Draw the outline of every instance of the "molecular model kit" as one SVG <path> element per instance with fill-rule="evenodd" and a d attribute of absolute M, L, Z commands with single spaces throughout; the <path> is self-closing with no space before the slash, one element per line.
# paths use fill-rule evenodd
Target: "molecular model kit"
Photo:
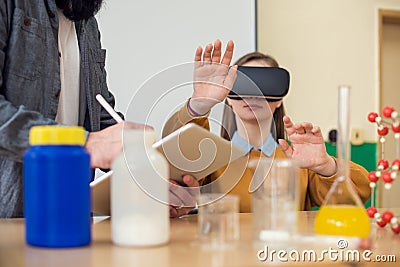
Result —
<path fill-rule="evenodd" d="M 375 112 L 368 113 L 368 120 L 373 123 L 376 123 L 381 151 L 377 164 L 377 170 L 369 173 L 369 177 L 371 192 L 372 190 L 371 197 L 372 197 L 371 206 L 367 208 L 367 212 L 370 218 L 374 218 L 378 226 L 385 227 L 388 223 L 394 233 L 399 234 L 400 232 L 400 219 L 395 216 L 392 212 L 388 210 L 383 212 L 382 214 L 377 211 L 374 201 L 375 199 L 375 188 L 380 179 L 383 182 L 385 190 L 390 190 L 392 187 L 392 183 L 400 173 L 400 126 L 399 115 L 392 106 L 385 106 L 382 111 L 382 117 Z M 395 139 L 396 151 L 396 157 L 391 164 L 389 162 L 385 157 L 384 151 L 386 139 L 390 131 L 392 131 Z"/>

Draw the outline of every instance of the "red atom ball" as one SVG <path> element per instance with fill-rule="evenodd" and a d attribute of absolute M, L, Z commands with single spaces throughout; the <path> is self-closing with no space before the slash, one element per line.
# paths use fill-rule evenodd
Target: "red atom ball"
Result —
<path fill-rule="evenodd" d="M 389 162 L 387 160 L 381 159 L 383 160 L 379 160 L 378 163 L 378 167 L 381 166 L 383 166 L 383 169 L 387 169 L 389 166 Z"/>
<path fill-rule="evenodd" d="M 370 182 L 374 182 L 374 183 L 378 181 L 378 177 L 377 177 L 375 172 L 370 172 L 368 176 L 368 177 L 370 181 Z"/>
<path fill-rule="evenodd" d="M 376 112 L 370 112 L 368 115 L 368 121 L 372 122 L 376 122 L 376 117 L 377 119 L 378 115 Z"/>
<path fill-rule="evenodd" d="M 400 123 L 396 126 L 395 126 L 394 122 L 392 125 L 392 129 L 394 133 L 400 133 Z"/>
<path fill-rule="evenodd" d="M 399 234 L 400 232 L 400 224 L 398 224 L 397 227 L 392 227 L 394 226 L 391 227 L 392 231 L 396 234 Z"/>
<path fill-rule="evenodd" d="M 383 227 L 387 226 L 386 225 L 386 222 L 382 220 L 380 221 L 378 221 L 376 222 L 378 226 Z"/>
<path fill-rule="evenodd" d="M 377 131 L 380 136 L 386 136 L 388 134 L 389 130 L 387 126 L 382 126 L 380 129 L 379 127 Z"/>
<path fill-rule="evenodd" d="M 368 209 L 367 207 L 367 211 L 366 209 L 368 215 L 370 218 L 374 218 L 374 216 L 377 212 L 377 209 L 374 207 L 369 207 Z"/>
<path fill-rule="evenodd" d="M 394 216 L 392 212 L 388 211 L 385 211 L 382 215 L 382 221 L 387 222 L 385 223 L 390 223 L 390 222 L 393 217 Z"/>
<path fill-rule="evenodd" d="M 394 180 L 391 178 L 391 172 L 385 172 L 384 174 L 383 172 L 382 179 L 385 183 L 390 183 Z"/>
<path fill-rule="evenodd" d="M 400 159 L 395 159 L 392 163 L 392 167 L 397 165 L 398 166 L 400 167 Z"/>
<path fill-rule="evenodd" d="M 392 113 L 394 110 L 394 108 L 390 106 L 387 106 L 383 108 L 383 112 L 382 112 L 385 117 L 387 118 L 391 118 Z"/>

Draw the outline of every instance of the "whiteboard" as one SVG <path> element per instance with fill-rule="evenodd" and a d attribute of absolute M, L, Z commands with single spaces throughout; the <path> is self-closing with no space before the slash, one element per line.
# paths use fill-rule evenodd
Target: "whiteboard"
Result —
<path fill-rule="evenodd" d="M 132 98 L 149 79 L 171 67 L 193 61 L 195 51 L 198 46 L 204 46 L 218 38 L 222 41 L 225 47 L 228 40 L 233 40 L 235 44 L 234 60 L 256 49 L 256 11 L 255 0 L 204 0 L 200 1 L 186 0 L 163 0 L 141 1 L 106 1 L 102 9 L 97 16 L 101 34 L 102 46 L 107 50 L 106 67 L 109 89 L 116 97 L 116 110 L 126 113 L 129 104 Z M 158 114 L 152 114 L 150 119 L 147 113 L 149 104 L 151 106 L 155 100 L 154 96 L 164 92 L 169 88 L 155 88 L 156 92 L 149 93 L 141 92 L 139 101 L 135 101 L 135 114 L 127 114 L 126 120 L 151 124 L 159 135 L 163 124 L 172 111 L 177 109 L 192 93 L 192 86 L 185 86 L 170 94 L 165 95 L 156 110 Z M 222 104 L 213 109 L 211 116 L 219 122 L 222 112 Z M 212 123 L 211 127 L 213 132 L 219 132 L 219 127 Z"/>

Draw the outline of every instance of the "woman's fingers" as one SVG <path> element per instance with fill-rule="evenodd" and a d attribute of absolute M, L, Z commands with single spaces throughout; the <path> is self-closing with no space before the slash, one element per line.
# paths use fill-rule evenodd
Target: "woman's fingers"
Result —
<path fill-rule="evenodd" d="M 196 202 L 196 198 L 199 192 L 199 190 L 198 186 L 199 186 L 198 182 L 194 177 L 187 175 L 183 178 L 184 183 L 189 186 L 187 186 L 187 187 L 179 185 L 174 181 L 170 183 L 169 190 L 170 192 L 169 197 L 170 205 L 180 207 L 191 207 L 195 206 Z"/>
<path fill-rule="evenodd" d="M 170 179 L 169 194 L 169 199 L 170 207 L 169 209 L 170 217 L 173 218 L 179 217 L 186 214 L 196 206 L 196 198 L 199 193 L 199 184 L 196 178 L 190 175 L 183 175 L 183 181 L 187 187 L 179 185 L 176 181 Z"/>
<path fill-rule="evenodd" d="M 303 122 L 301 125 L 305 131 L 305 133 L 312 133 L 313 126 L 314 125 L 308 122 Z"/>
<path fill-rule="evenodd" d="M 286 116 L 283 117 L 284 126 L 286 130 L 288 135 L 290 136 L 294 133 L 295 133 L 296 129 L 295 131 L 294 125 L 291 120 L 290 117 Z"/>
<path fill-rule="evenodd" d="M 212 61 L 211 57 L 213 49 L 213 45 L 211 44 L 209 44 L 205 47 L 203 57 L 203 61 L 206 63 L 211 63 Z"/>
<path fill-rule="evenodd" d="M 169 200 L 169 204 L 174 207 L 182 207 L 184 206 L 183 202 L 179 196 L 173 192 L 172 192 L 170 188 Z"/>
<path fill-rule="evenodd" d="M 312 130 L 312 132 L 315 136 L 322 137 L 322 132 L 320 128 L 321 127 L 315 126 L 314 126 Z"/>
<path fill-rule="evenodd" d="M 294 124 L 288 116 L 284 116 L 283 120 L 285 128 L 289 136 L 290 136 L 295 133 L 302 135 L 305 134 L 313 134 L 313 135 L 318 137 L 322 137 L 322 132 L 320 128 L 321 127 L 315 126 L 311 123 L 307 122 L 305 122 L 298 124 Z"/>
<path fill-rule="evenodd" d="M 234 44 L 232 40 L 230 40 L 227 44 L 225 52 L 221 61 L 222 51 L 222 42 L 218 39 L 214 41 L 214 44 L 207 44 L 204 49 L 204 52 L 202 47 L 201 46 L 196 49 L 195 57 L 195 61 L 198 62 L 210 63 L 221 64 L 228 66 L 230 65 L 232 59 L 234 48 Z"/>
<path fill-rule="evenodd" d="M 195 60 L 196 62 L 200 62 L 202 58 L 202 55 L 203 49 L 200 45 L 196 50 L 195 55 Z"/>
<path fill-rule="evenodd" d="M 187 174 L 185 175 L 183 175 L 183 182 L 189 187 L 198 187 L 199 185 L 199 183 L 196 178 L 191 175 Z"/>
<path fill-rule="evenodd" d="M 214 49 L 212 55 L 212 63 L 220 63 L 222 51 L 222 45 L 220 40 L 216 40 L 214 43 Z"/>
<path fill-rule="evenodd" d="M 292 158 L 293 150 L 291 146 L 289 145 L 287 141 L 283 139 L 279 139 L 278 141 L 280 146 L 282 150 L 288 158 Z"/>
<path fill-rule="evenodd" d="M 290 126 L 294 129 L 293 133 L 301 134 L 314 134 L 313 130 L 314 128 L 313 124 L 306 122 L 302 122 L 304 123 L 297 124 L 293 124 L 293 126 Z M 289 131 L 288 134 L 290 134 Z"/>
<path fill-rule="evenodd" d="M 228 74 L 226 77 L 224 82 L 224 86 L 230 90 L 233 88 L 234 83 L 236 79 L 237 73 L 237 65 L 235 65 L 229 69 Z"/>
<path fill-rule="evenodd" d="M 234 48 L 234 44 L 232 40 L 231 40 L 229 41 L 228 41 L 225 52 L 223 58 L 221 62 L 224 66 L 225 65 L 229 66 L 231 62 L 233 54 Z"/>

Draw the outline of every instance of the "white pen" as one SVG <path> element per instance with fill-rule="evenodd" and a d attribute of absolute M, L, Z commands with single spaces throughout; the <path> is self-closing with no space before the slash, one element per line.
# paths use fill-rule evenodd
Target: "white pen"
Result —
<path fill-rule="evenodd" d="M 101 94 L 97 94 L 96 97 L 97 100 L 101 105 L 114 119 L 118 123 L 122 122 L 123 120 L 115 111 L 102 96 Z"/>

